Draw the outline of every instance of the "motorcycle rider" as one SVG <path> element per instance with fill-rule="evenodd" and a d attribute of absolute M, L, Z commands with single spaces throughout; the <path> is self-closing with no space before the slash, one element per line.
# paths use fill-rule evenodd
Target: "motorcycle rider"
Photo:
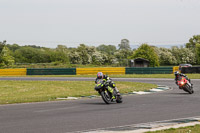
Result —
<path fill-rule="evenodd" d="M 97 77 L 95 81 L 96 84 L 98 79 L 104 79 L 102 80 L 106 83 L 104 84 L 107 84 L 108 88 L 108 91 L 112 94 L 112 98 L 115 99 L 115 96 L 113 95 L 115 90 L 116 94 L 119 94 L 119 92 L 117 88 L 116 89 L 116 85 L 112 80 L 112 79 L 108 77 L 108 76 L 103 74 L 102 72 L 98 72 L 97 75 Z"/>
<path fill-rule="evenodd" d="M 183 76 L 184 77 L 188 80 L 192 87 L 193 87 L 193 84 L 191 84 L 191 80 L 184 74 L 183 73 L 179 73 L 177 70 L 176 72 L 174 72 L 176 84 L 178 85 L 178 83 L 179 77 Z"/>

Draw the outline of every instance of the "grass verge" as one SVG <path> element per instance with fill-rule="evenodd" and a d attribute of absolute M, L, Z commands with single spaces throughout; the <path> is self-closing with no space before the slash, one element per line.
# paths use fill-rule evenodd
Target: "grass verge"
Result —
<path fill-rule="evenodd" d="M 165 130 L 158 131 L 148 132 L 145 133 L 200 133 L 200 125 L 196 125 L 194 126 L 184 127 L 176 129 L 173 128 Z"/>
<path fill-rule="evenodd" d="M 0 81 L 0 104 L 24 103 L 30 102 L 55 101 L 57 97 L 61 98 L 72 97 L 79 97 L 84 96 L 97 95 L 98 93 L 93 89 L 95 84 L 94 85 L 94 81 L 11 81 L 5 80 L 7 81 Z M 131 82 L 116 82 L 116 84 L 121 93 L 126 93 L 134 91 L 142 91 L 157 87 L 157 85 L 145 83 Z"/>

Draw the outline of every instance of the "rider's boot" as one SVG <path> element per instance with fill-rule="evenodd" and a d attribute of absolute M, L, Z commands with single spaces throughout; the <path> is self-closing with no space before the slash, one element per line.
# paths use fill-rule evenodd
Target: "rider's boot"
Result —
<path fill-rule="evenodd" d="M 116 86 L 114 89 L 115 94 L 113 95 L 118 96 L 120 96 L 121 95 L 118 89 L 117 88 Z"/>

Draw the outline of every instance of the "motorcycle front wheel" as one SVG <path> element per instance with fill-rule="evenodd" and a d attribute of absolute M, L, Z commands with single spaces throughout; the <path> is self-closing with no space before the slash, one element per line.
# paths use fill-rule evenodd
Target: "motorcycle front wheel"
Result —
<path fill-rule="evenodd" d="M 103 91 L 100 93 L 103 100 L 106 104 L 110 104 L 111 102 L 111 98 L 107 91 Z"/>
<path fill-rule="evenodd" d="M 187 84 L 186 83 L 185 87 L 186 90 L 184 90 L 190 94 L 194 93 L 193 88 Z"/>

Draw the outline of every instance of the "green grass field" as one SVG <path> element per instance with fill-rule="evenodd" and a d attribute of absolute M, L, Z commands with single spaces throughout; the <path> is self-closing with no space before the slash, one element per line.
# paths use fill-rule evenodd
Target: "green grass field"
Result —
<path fill-rule="evenodd" d="M 77 97 L 94 95 L 98 95 L 98 94 L 94 89 L 94 81 L 0 81 L 0 104 L 24 103 L 29 102 L 53 101 L 57 100 L 56 99 L 56 98 Z M 145 83 L 129 82 L 116 82 L 117 87 L 120 91 L 122 93 L 126 93 L 134 91 L 141 91 L 146 90 L 157 87 L 157 85 L 149 84 Z"/>
<path fill-rule="evenodd" d="M 176 129 L 173 128 L 165 130 L 150 132 L 145 132 L 148 133 L 200 133 L 200 125 L 196 125 L 194 126 L 184 127 Z"/>

